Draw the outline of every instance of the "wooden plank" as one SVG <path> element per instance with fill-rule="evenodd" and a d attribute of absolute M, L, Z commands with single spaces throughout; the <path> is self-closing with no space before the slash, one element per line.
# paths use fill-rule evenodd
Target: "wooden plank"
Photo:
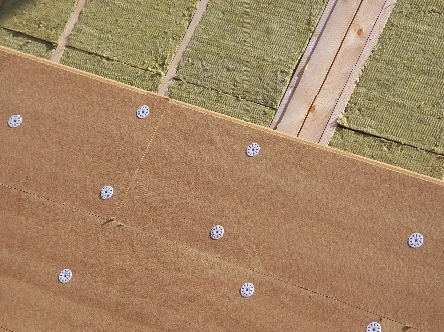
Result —
<path fill-rule="evenodd" d="M 184 36 L 166 74 L 159 89 L 159 95 L 166 95 L 169 87 L 175 75 L 183 55 L 194 33 L 196 28 L 200 21 L 205 11 L 208 4 L 209 0 L 201 0 Z"/>
<path fill-rule="evenodd" d="M 117 84 L 99 80 L 51 62 L 20 55 L 16 52 L 0 52 L 10 55 L 0 74 L 0 117 L 2 121 L 0 128 L 0 183 L 110 218 L 117 208 L 119 202 L 123 197 L 166 107 L 168 99 L 142 90 L 123 88 Z M 113 199 L 102 201 L 100 197 L 100 190 L 105 185 L 112 185 L 115 191 Z M 140 121 L 136 116 L 136 110 L 145 103 L 152 108 L 149 117 Z M 22 115 L 23 123 L 18 127 L 13 129 L 8 127 L 7 122 L 12 114 Z"/>
<path fill-rule="evenodd" d="M 444 241 L 443 207 L 435 203 L 444 199 L 444 185 L 418 179 L 339 155 L 332 149 L 323 149 L 281 136 L 232 121 L 225 121 L 211 114 L 176 106 L 172 103 L 160 125 L 155 138 L 116 218 L 119 223 L 199 250 L 261 273 L 266 274 L 335 299 L 341 302 L 426 331 L 436 331 L 444 321 L 444 286 L 442 275 L 444 267 L 440 242 Z M 416 251 L 407 245 L 407 238 L 415 232 L 421 232 L 427 239 L 427 244 Z M 219 241 L 212 241 L 209 237 L 210 228 L 218 224 L 224 226 L 226 235 Z M 262 148 L 255 158 L 246 157 L 245 148 L 252 142 L 258 142 Z"/>
<path fill-rule="evenodd" d="M 286 110 L 289 102 L 294 93 L 295 89 L 299 83 L 300 79 L 303 74 L 310 59 L 318 43 L 319 37 L 325 29 L 327 22 L 331 15 L 333 9 L 335 5 L 338 0 L 329 0 L 329 1 L 324 11 L 308 44 L 302 57 L 301 58 L 281 101 L 277 111 L 270 126 L 271 129 L 276 129 L 276 125 L 280 122 L 282 117 Z"/>
<path fill-rule="evenodd" d="M 327 146 L 337 126 L 337 120 L 344 110 L 350 98 L 365 64 L 377 42 L 378 39 L 385 25 L 396 2 L 396 0 L 387 0 L 387 2 L 379 16 L 377 21 L 373 28 L 372 32 L 362 53 L 359 58 L 357 63 L 352 72 L 331 115 L 319 142 Z"/>
<path fill-rule="evenodd" d="M 0 261 L 0 325 L 13 331 L 224 331 L 301 331 L 305 332 L 363 330 L 369 322 L 381 320 L 376 314 L 363 311 L 273 278 L 224 261 L 193 249 L 173 243 L 127 227 L 101 226 L 100 219 L 21 192 L 0 187 L 1 224 Z M 244 282 L 253 282 L 256 292 L 249 298 L 242 298 L 238 290 Z M 402 332 L 401 324 L 382 319 L 383 332 Z M 58 283 L 58 273 L 68 267 L 74 274 L 67 284 Z"/>
<path fill-rule="evenodd" d="M 360 0 L 340 0 L 335 5 L 322 35 L 320 36 L 318 44 L 313 54 L 287 107 L 287 109 L 280 122 L 277 126 L 277 130 L 292 135 L 298 134 L 314 100 L 320 89 L 340 47 L 351 23 L 358 9 L 361 2 Z"/>
<path fill-rule="evenodd" d="M 344 88 L 364 49 L 369 47 L 368 41 L 375 25 L 388 0 L 363 0 L 361 5 L 350 27 L 338 53 L 333 64 L 330 69 L 320 90 L 312 104 L 309 112 L 298 135 L 301 138 L 316 142 L 319 142 L 322 135 L 335 106 Z"/>
<path fill-rule="evenodd" d="M 68 41 L 68 39 L 77 22 L 82 11 L 86 3 L 86 0 L 78 0 L 77 4 L 60 38 L 56 49 L 52 55 L 50 60 L 53 62 L 59 62 L 62 56 Z"/>

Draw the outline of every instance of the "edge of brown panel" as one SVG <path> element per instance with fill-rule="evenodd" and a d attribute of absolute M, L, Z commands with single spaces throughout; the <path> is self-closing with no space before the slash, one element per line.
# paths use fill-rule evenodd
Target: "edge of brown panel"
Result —
<path fill-rule="evenodd" d="M 365 163 L 370 164 L 414 177 L 423 180 L 435 183 L 444 187 L 444 182 L 441 180 L 407 170 L 381 162 L 347 152 L 334 148 L 316 143 L 303 139 L 279 132 L 270 128 L 250 123 L 205 109 L 200 107 L 176 100 L 171 99 L 168 97 L 134 87 L 89 73 L 73 68 L 57 63 L 56 63 L 14 50 L 1 46 L 0 47 L 0 52 L 8 53 L 27 58 L 44 64 L 50 66 L 54 66 L 66 71 L 83 75 L 95 80 L 106 82 L 124 89 L 141 92 L 146 94 L 163 98 L 172 103 L 184 106 L 209 115 L 233 122 L 237 123 L 246 127 L 254 128 L 289 140 L 301 142 L 303 144 L 323 150 L 332 152 L 339 155 L 358 160 Z"/>

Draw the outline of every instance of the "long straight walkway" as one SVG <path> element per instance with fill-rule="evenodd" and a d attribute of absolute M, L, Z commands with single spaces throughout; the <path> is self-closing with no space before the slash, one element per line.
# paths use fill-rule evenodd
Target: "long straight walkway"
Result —
<path fill-rule="evenodd" d="M 315 142 L 327 144 L 334 131 L 336 120 L 345 108 L 365 62 L 373 49 L 393 7 L 394 0 L 367 0 L 345 1 L 331 0 L 327 8 L 330 12 L 326 12 L 320 22 L 313 37 L 316 41 L 314 49 L 309 49 L 310 55 L 302 71 L 295 72 L 295 76 L 298 80 L 296 87 L 290 85 L 288 94 L 289 98 L 283 100 L 280 106 L 280 110 L 272 124 L 272 128 L 282 132 Z"/>

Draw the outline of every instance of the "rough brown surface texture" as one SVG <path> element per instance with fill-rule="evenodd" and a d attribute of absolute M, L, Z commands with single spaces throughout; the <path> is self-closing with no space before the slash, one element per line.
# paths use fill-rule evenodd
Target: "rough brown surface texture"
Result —
<path fill-rule="evenodd" d="M 272 278 L 226 262 L 206 254 L 126 227 L 100 226 L 102 220 L 15 190 L 0 187 L 0 202 L 2 207 L 0 235 L 2 239 L 0 246 L 0 326 L 16 331 L 232 331 L 342 331 L 349 330 L 358 331 L 370 321 L 379 319 L 378 315 L 365 312 Z M 239 288 L 245 281 L 254 282 L 256 293 L 249 300 L 239 296 Z M 73 271 L 73 278 L 66 284 L 60 284 L 57 279 L 59 271 L 68 267 Z M 399 324 L 393 331 L 402 331 Z"/>
<path fill-rule="evenodd" d="M 0 118 L 4 120 L 0 126 L 0 183 L 99 214 L 110 216 L 126 190 L 126 186 L 136 170 L 149 141 L 166 108 L 167 98 L 161 97 L 145 92 L 126 89 L 82 75 L 71 73 L 59 67 L 13 54 L 6 61 L 0 72 Z M 112 185 L 115 191 L 116 200 L 103 202 L 97 200 L 103 185 Z M 151 105 L 151 113 L 143 122 L 136 117 L 136 109 L 143 104 Z M 7 121 L 12 114 L 20 114 L 24 122 L 18 127 L 13 129 L 8 127 Z"/>
<path fill-rule="evenodd" d="M 441 247 L 444 231 L 442 222 L 444 187 L 440 181 L 308 143 L 262 128 L 73 70 L 59 65 L 3 51 L 0 57 L 4 63 L 0 76 L 0 98 L 4 107 L 0 114 L 5 121 L 1 127 L 0 198 L 0 327 L 14 331 L 260 331 L 361 331 L 372 321 L 380 321 L 384 332 L 422 331 L 437 332 L 443 324 L 443 257 Z M 407 247 L 407 237 L 414 232 L 422 232 L 426 243 L 416 250 Z M 135 107 L 145 102 L 152 107 L 152 113 L 144 121 L 135 118 Z M 98 197 L 101 186 L 110 181 L 117 193 L 109 200 L 103 201 Z M 216 223 L 225 226 L 225 236 L 219 241 L 210 240 L 209 231 Z M 252 298 L 241 298 L 239 288 L 245 282 L 253 282 L 256 289 Z M 21 113 L 24 122 L 14 130 L 6 125 L 7 119 L 13 113 Z M 73 270 L 73 280 L 61 285 L 56 278 L 64 267 Z M 245 147 L 254 141 L 262 147 L 258 156 L 250 158 L 245 155 Z"/>
<path fill-rule="evenodd" d="M 167 113 L 148 152 L 117 221 L 167 239 L 188 245 L 236 264 L 243 265 L 262 273 L 269 274 L 364 309 L 432 331 L 437 322 L 444 322 L 444 286 L 440 272 L 444 267 L 440 241 L 444 240 L 443 209 L 438 203 L 444 198 L 444 191 L 442 186 L 376 167 L 292 140 L 281 137 L 244 125 L 221 120 L 213 116 L 183 107 L 175 107 L 173 112 Z M 427 239 L 427 244 L 419 250 L 411 250 L 407 244 L 408 235 L 420 231 Z M 216 223 L 224 226 L 226 234 L 221 241 L 209 241 L 209 231 Z M 246 156 L 245 149 L 253 140 L 262 146 L 259 155 L 252 158 Z"/>

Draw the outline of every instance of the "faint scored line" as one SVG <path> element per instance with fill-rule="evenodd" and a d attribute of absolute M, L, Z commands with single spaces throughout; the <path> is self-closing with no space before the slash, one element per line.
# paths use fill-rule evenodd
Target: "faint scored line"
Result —
<path fill-rule="evenodd" d="M 85 5 L 87 0 L 79 0 L 60 38 L 58 45 L 56 49 L 52 55 L 50 61 L 58 63 L 63 54 L 67 44 L 69 38 L 74 28 Z"/>
<path fill-rule="evenodd" d="M 236 266 L 242 269 L 251 271 L 252 272 L 261 275 L 266 278 L 272 279 L 285 284 L 311 293 L 335 302 L 343 304 L 345 306 L 353 308 L 370 314 L 403 326 L 403 328 L 407 327 L 419 332 L 426 332 L 416 327 L 414 327 L 383 315 L 378 314 L 369 310 L 348 303 L 331 296 L 324 294 L 300 284 L 296 284 L 288 280 L 260 270 L 243 265 L 239 263 L 229 261 L 223 258 L 209 254 L 197 249 L 190 245 L 172 240 L 167 238 L 133 226 L 130 226 L 122 222 L 118 222 L 115 227 L 124 227 L 135 232 L 149 236 L 170 244 L 172 248 L 174 246 L 182 247 L 185 251 L 197 253 L 201 255 L 208 256 L 216 260 L 224 263 L 228 265 Z"/>
<path fill-rule="evenodd" d="M 165 95 L 177 71 L 179 63 L 194 33 L 196 28 L 200 21 L 205 11 L 208 4 L 209 0 L 201 0 L 195 13 L 182 40 L 180 45 L 171 63 L 168 71 L 159 89 L 159 95 Z"/>
<path fill-rule="evenodd" d="M 159 121 L 156 126 L 153 133 L 152 134 L 147 146 L 139 162 L 132 178 L 125 192 L 125 194 L 121 200 L 117 208 L 114 216 L 107 219 L 107 222 L 103 223 L 102 226 L 109 223 L 110 222 L 116 221 L 118 213 L 122 208 L 124 204 L 125 199 L 133 184 L 144 161 L 150 147 L 159 129 L 163 119 L 164 119 L 165 115 L 170 109 L 169 104 L 170 106 L 169 101 L 167 101 L 167 105 L 164 110 Z M 118 223 L 118 225 L 123 225 L 119 223 Z"/>
<path fill-rule="evenodd" d="M 53 199 L 38 195 L 34 193 L 25 190 L 10 186 L 6 184 L 0 182 L 0 187 L 3 187 L 8 189 L 17 191 L 31 196 L 36 197 L 42 200 L 45 200 L 52 203 L 57 204 L 62 206 L 73 210 L 77 212 L 87 214 L 104 220 L 108 220 L 109 218 L 84 210 L 68 204 L 66 203 L 60 202 Z"/>

